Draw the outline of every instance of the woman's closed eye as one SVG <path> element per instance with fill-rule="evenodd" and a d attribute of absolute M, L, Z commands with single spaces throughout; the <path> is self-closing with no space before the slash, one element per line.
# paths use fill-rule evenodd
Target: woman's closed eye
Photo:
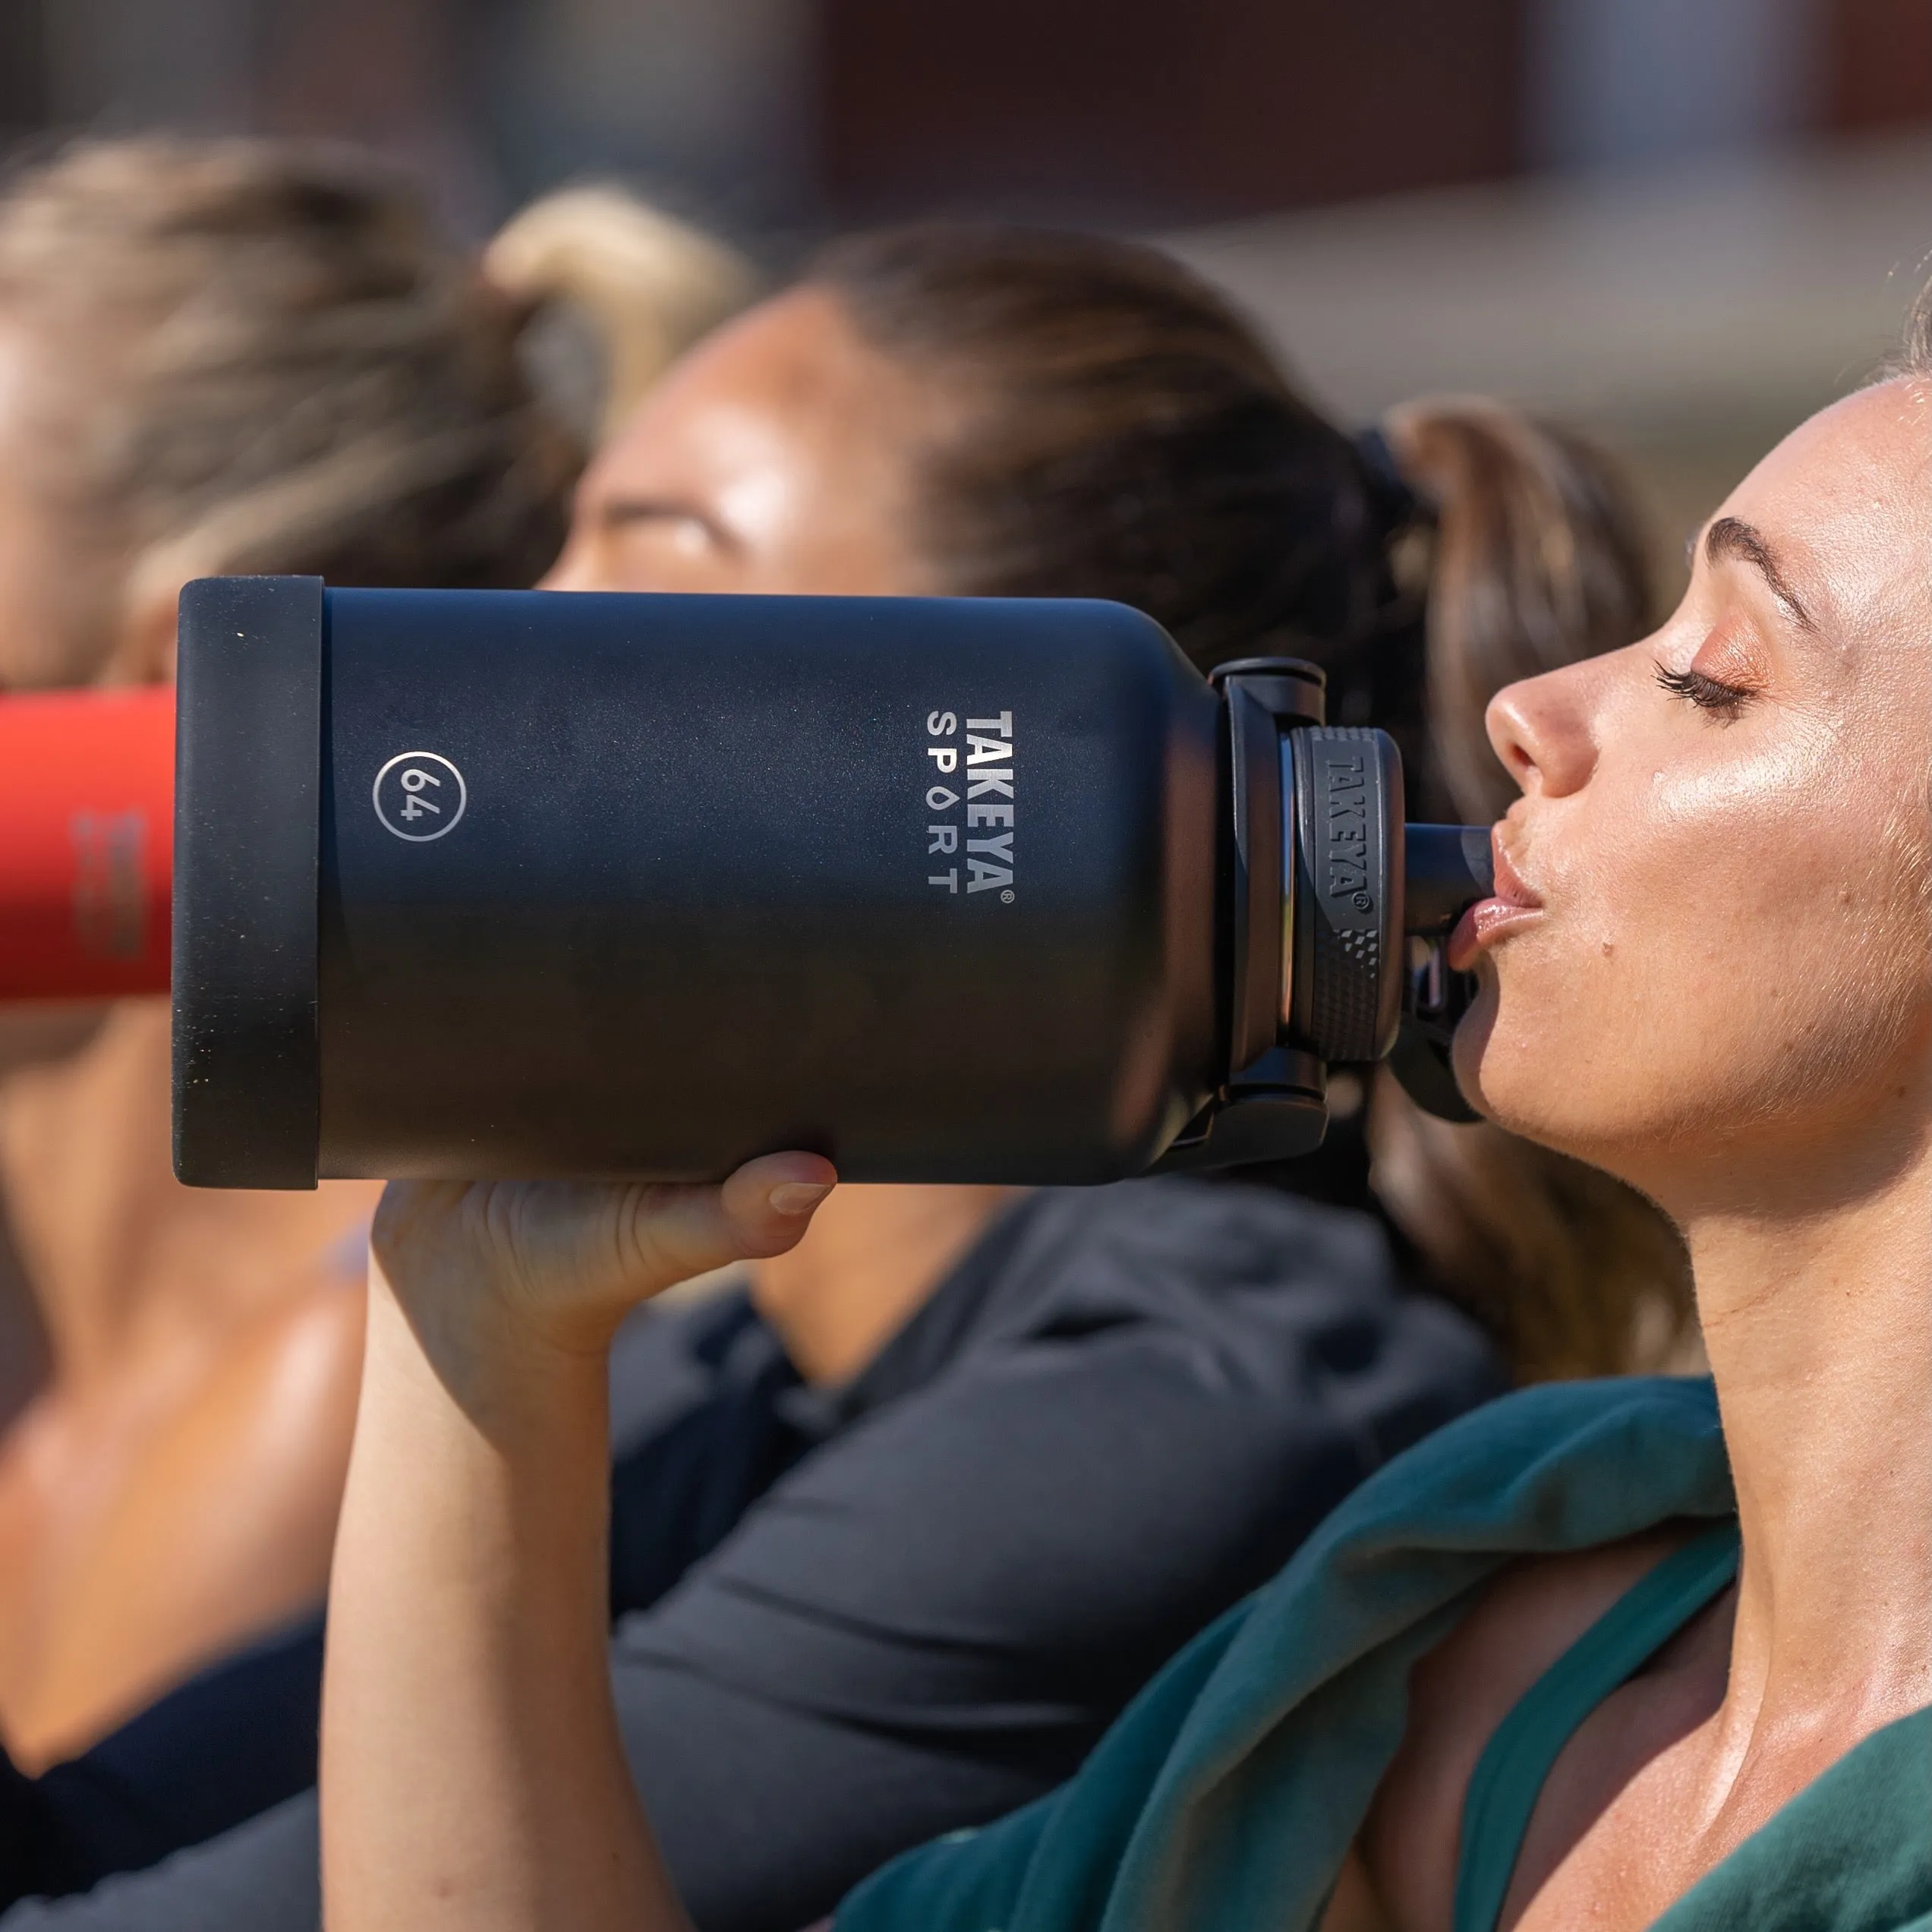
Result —
<path fill-rule="evenodd" d="M 599 519 L 604 531 L 621 541 L 647 539 L 666 544 L 682 555 L 695 556 L 730 551 L 735 547 L 730 537 L 716 519 L 698 509 L 679 503 L 624 500 L 606 504 Z"/>
<path fill-rule="evenodd" d="M 1692 667 L 1676 672 L 1661 664 L 1656 667 L 1656 681 L 1662 689 L 1726 723 L 1735 721 L 1751 700 L 1760 694 L 1755 685 L 1728 682 Z"/>

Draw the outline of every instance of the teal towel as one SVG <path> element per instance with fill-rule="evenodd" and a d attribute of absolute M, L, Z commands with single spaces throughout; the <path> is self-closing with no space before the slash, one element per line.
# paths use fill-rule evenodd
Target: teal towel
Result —
<path fill-rule="evenodd" d="M 1067 1785 L 1005 1820 L 906 1854 L 857 1889 L 836 1915 L 837 1932 L 1312 1932 L 1404 1727 L 1410 1667 L 1454 1625 L 1487 1577 L 1514 1557 L 1596 1546 L 1675 1518 L 1721 1518 L 1735 1509 L 1713 1391 L 1708 1380 L 1645 1378 L 1533 1388 L 1466 1416 L 1388 1465 L 1332 1515 L 1278 1578 L 1209 1628 L 1146 1688 Z M 1932 1712 L 1881 1732 L 1825 1776 L 1667 1914 L 1658 1932 L 1897 1931 L 1932 1922 Z"/>

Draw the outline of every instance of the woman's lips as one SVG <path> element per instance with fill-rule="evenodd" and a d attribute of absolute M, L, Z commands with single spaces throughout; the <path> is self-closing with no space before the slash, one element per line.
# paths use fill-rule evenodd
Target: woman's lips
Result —
<path fill-rule="evenodd" d="M 1446 953 L 1450 966 L 1458 971 L 1470 970 L 1479 953 L 1507 936 L 1540 919 L 1543 912 L 1542 900 L 1521 878 L 1500 839 L 1500 826 L 1492 833 L 1495 890 L 1492 897 L 1472 904 L 1464 912 L 1450 936 Z"/>

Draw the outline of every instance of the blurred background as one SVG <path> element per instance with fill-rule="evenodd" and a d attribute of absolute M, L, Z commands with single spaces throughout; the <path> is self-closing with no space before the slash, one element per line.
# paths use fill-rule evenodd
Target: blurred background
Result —
<path fill-rule="evenodd" d="M 734 237 L 776 270 L 830 228 L 915 212 L 991 213 L 1090 224 L 1158 237 L 1235 294 L 1278 333 L 1304 378 L 1342 413 L 1361 416 L 1418 390 L 1480 389 L 1565 414 L 1597 430 L 1635 459 L 1651 490 L 1666 554 L 1746 461 L 1798 415 L 1862 377 L 1888 350 L 1932 239 L 1932 0 L 0 0 L 0 140 L 30 152 L 71 131 L 161 126 L 345 135 L 392 153 L 423 171 L 450 218 L 479 235 L 532 194 L 578 178 L 616 177 Z"/>

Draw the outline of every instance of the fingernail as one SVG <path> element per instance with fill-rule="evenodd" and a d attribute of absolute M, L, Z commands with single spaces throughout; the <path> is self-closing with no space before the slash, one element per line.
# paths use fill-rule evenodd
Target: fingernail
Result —
<path fill-rule="evenodd" d="M 781 1183 L 771 1190 L 767 1199 L 772 1209 L 780 1215 L 795 1217 L 807 1214 L 832 1190 L 832 1183 Z"/>

